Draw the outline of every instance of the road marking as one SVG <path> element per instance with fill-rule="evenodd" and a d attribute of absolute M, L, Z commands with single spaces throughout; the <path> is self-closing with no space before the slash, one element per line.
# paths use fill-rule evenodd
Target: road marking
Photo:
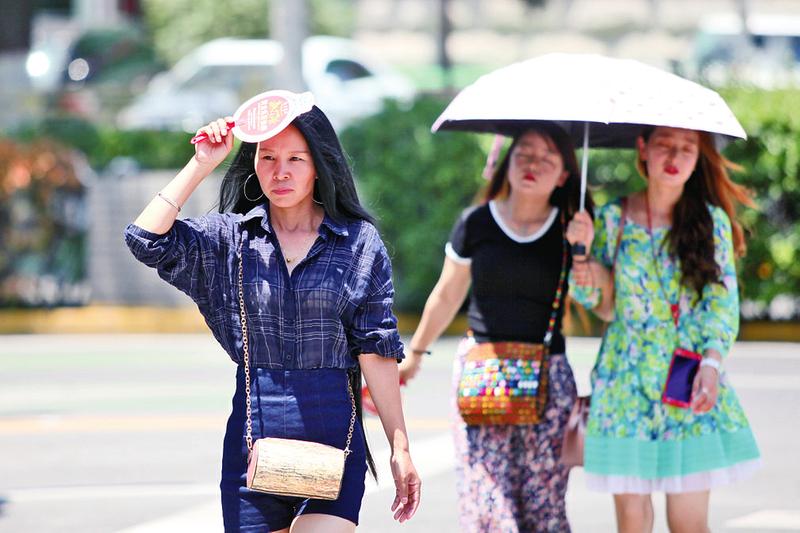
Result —
<path fill-rule="evenodd" d="M 224 413 L 211 414 L 119 415 L 44 415 L 29 417 L 0 418 L 0 434 L 13 435 L 51 433 L 95 433 L 118 432 L 180 432 L 189 430 L 212 431 L 223 431 L 228 414 Z M 406 418 L 407 426 L 410 430 L 443 431 L 449 428 L 450 421 L 444 417 L 439 418 Z M 367 417 L 363 422 L 368 431 L 383 431 L 378 417 Z"/>
<path fill-rule="evenodd" d="M 218 484 L 144 484 L 138 485 L 124 485 L 61 487 L 14 489 L 3 494 L 9 503 L 34 503 L 73 500 L 87 500 L 117 498 L 144 498 L 153 497 L 168 498 L 174 496 L 203 496 L 213 497 L 213 501 L 185 509 L 177 513 L 125 529 L 118 533 L 164 533 L 188 529 L 195 533 L 218 532 L 222 530 L 222 525 Z M 452 438 L 448 431 L 427 439 L 415 440 L 412 451 L 416 467 L 422 479 L 429 479 L 452 470 L 455 462 Z M 387 490 L 394 490 L 394 485 L 389 463 L 391 451 L 387 448 L 383 448 L 374 454 L 380 483 L 376 484 L 369 476 L 364 496 Z M 367 425 L 378 425 L 378 419 L 368 419 Z"/>
<path fill-rule="evenodd" d="M 144 484 L 140 485 L 121 485 L 85 486 L 34 488 L 16 489 L 3 493 L 7 500 L 12 503 L 24 503 L 73 500 L 86 500 L 116 498 L 158 497 L 183 496 L 206 496 L 219 494 L 219 487 L 215 484 Z"/>
<path fill-rule="evenodd" d="M 208 503 L 192 507 L 180 512 L 161 518 L 118 531 L 117 533 L 173 533 L 177 531 L 191 531 L 195 533 L 218 533 L 224 530 L 221 513 L 221 508 L 218 500 L 213 503 Z"/>
<path fill-rule="evenodd" d="M 184 414 L 182 415 L 81 415 L 77 416 L 69 415 L 46 415 L 31 417 L 0 419 L 0 434 L 60 433 L 109 432 L 156 432 L 198 430 L 216 430 L 221 431 L 225 423 L 226 415 L 198 415 Z"/>
<path fill-rule="evenodd" d="M 795 391 L 800 390 L 800 380 L 797 375 L 763 374 L 745 374 L 741 373 L 732 373 L 729 378 L 735 390 L 767 390 L 771 391 L 778 390 Z"/>
<path fill-rule="evenodd" d="M 451 433 L 445 433 L 432 438 L 421 440 L 413 440 L 411 454 L 416 468 L 421 479 L 427 479 L 452 470 L 455 465 L 455 453 Z M 368 476 L 365 496 L 383 490 L 394 489 L 393 477 L 390 468 L 390 448 L 384 448 L 374 454 L 379 484 L 377 484 Z"/>
<path fill-rule="evenodd" d="M 175 531 L 191 531 L 195 533 L 216 533 L 223 529 L 219 502 L 214 502 L 195 506 L 172 515 L 127 528 L 116 533 L 171 533 Z M 455 457 L 451 435 L 446 433 L 427 439 L 414 442 L 412 452 L 418 472 L 423 480 L 451 471 L 455 463 Z M 386 448 L 377 452 L 374 457 L 378 471 L 379 484 L 375 484 L 368 476 L 365 496 L 394 488 L 389 464 L 390 450 Z"/>
<path fill-rule="evenodd" d="M 741 529 L 754 529 L 760 531 L 767 530 L 781 530 L 800 531 L 800 510 L 784 510 L 776 509 L 758 511 L 726 522 L 725 527 Z"/>

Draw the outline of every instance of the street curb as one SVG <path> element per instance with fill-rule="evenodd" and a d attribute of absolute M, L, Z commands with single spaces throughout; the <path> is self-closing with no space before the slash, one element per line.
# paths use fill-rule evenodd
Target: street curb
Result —
<path fill-rule="evenodd" d="M 0 310 L 0 334 L 57 334 L 116 333 L 205 333 L 209 329 L 196 307 L 107 306 L 94 305 L 82 307 L 70 307 L 47 309 L 16 309 Z M 412 334 L 420 320 L 418 314 L 397 314 L 398 328 L 402 334 Z M 445 333 L 449 335 L 461 335 L 467 330 L 466 316 L 457 316 Z"/>
<path fill-rule="evenodd" d="M 94 305 L 82 307 L 68 307 L 48 309 L 14 309 L 0 310 L 0 334 L 140 333 L 206 333 L 208 328 L 198 310 L 193 307 L 105 306 Z M 742 322 L 738 340 L 761 341 L 800 342 L 800 325 L 796 322 L 759 322 Z M 410 313 L 401 313 L 397 315 L 399 331 L 406 336 L 414 333 L 421 316 Z M 466 315 L 458 315 L 443 334 L 461 335 L 468 329 Z M 573 329 L 568 320 L 564 330 L 568 335 L 581 334 L 582 328 L 577 322 Z"/>

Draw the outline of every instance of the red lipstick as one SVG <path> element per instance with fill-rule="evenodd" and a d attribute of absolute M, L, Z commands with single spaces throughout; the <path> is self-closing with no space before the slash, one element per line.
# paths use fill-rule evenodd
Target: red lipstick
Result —
<path fill-rule="evenodd" d="M 679 170 L 676 166 L 672 165 L 666 165 L 664 169 L 667 174 L 674 175 L 678 174 Z"/>

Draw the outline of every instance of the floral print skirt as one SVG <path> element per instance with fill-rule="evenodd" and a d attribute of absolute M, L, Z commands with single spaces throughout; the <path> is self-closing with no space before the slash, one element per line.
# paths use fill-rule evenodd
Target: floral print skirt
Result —
<path fill-rule="evenodd" d="M 553 354 L 551 358 L 549 374 L 549 394 L 544 421 L 535 425 L 501 425 L 467 426 L 459 416 L 454 393 L 451 407 L 454 415 L 453 430 L 457 460 L 456 469 L 460 531 L 466 533 L 570 532 L 564 503 L 570 469 L 559 463 L 563 436 L 567 420 L 576 396 L 575 381 L 567 359 L 563 354 Z M 453 387 L 456 391 L 464 359 L 475 340 L 466 338 L 460 343 L 454 364 Z"/>
<path fill-rule="evenodd" d="M 654 492 L 679 493 L 704 491 L 745 479 L 760 467 L 760 455 L 756 441 L 745 413 L 723 367 L 720 377 L 717 403 L 708 413 L 697 414 L 688 409 L 664 404 L 661 397 L 672 353 L 660 347 L 669 344 L 669 339 L 663 339 L 649 331 L 633 331 L 621 321 L 614 321 L 607 330 L 592 377 L 592 403 L 586 431 L 584 467 L 588 489 L 616 494 L 625 493 L 648 494 Z"/>

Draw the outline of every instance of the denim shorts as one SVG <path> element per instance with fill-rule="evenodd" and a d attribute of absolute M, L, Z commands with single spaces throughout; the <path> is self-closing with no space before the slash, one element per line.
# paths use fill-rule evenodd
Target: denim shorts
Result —
<path fill-rule="evenodd" d="M 317 513 L 337 516 L 358 524 L 358 517 L 365 488 L 366 460 L 363 431 L 360 422 L 356 421 L 351 446 L 352 453 L 347 457 L 339 499 L 332 501 L 279 496 L 251 491 L 246 488 L 247 449 L 245 440 L 246 424 L 244 369 L 240 366 L 237 372 L 237 387 L 233 400 L 233 411 L 228 421 L 223 450 L 221 492 L 224 525 L 226 532 L 259 532 L 279 530 L 288 527 L 296 516 L 309 513 Z M 263 437 L 275 437 L 314 441 L 344 449 L 352 411 L 349 395 L 347 391 L 348 375 L 345 369 L 279 370 L 252 368 L 251 372 L 252 434 L 254 440 Z"/>

